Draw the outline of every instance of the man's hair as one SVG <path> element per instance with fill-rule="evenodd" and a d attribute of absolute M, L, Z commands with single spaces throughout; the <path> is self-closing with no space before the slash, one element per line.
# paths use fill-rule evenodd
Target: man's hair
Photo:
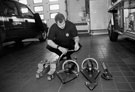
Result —
<path fill-rule="evenodd" d="M 60 23 L 64 22 L 62 21 L 65 20 L 65 18 L 63 14 L 59 13 L 55 16 L 55 20 L 56 24 L 59 20 Z"/>

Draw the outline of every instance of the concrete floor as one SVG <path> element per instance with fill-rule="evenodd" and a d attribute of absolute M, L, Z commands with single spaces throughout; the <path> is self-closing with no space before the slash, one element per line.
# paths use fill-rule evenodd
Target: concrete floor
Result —
<path fill-rule="evenodd" d="M 76 79 L 64 85 L 63 84 L 60 90 L 59 89 L 61 83 L 60 81 L 56 76 L 55 79 L 51 81 L 47 81 L 46 76 L 45 74 L 42 78 L 41 78 L 37 80 L 35 76 L 36 71 L 38 62 L 39 62 L 45 58 L 44 56 L 46 52 L 46 47 L 45 49 L 46 44 L 45 42 L 41 43 L 37 41 L 34 42 L 27 42 L 23 44 L 25 45 L 19 46 L 15 46 L 14 44 L 5 46 L 3 50 L 3 54 L 0 58 L 0 92 L 59 92 L 71 92 L 91 92 L 84 84 L 85 81 L 88 81 L 81 75 L 83 74 L 79 73 L 79 77 Z M 120 37 L 118 41 L 116 42 L 110 42 L 110 41 L 107 35 L 100 35 L 92 36 L 92 37 L 88 35 L 80 35 L 81 43 L 83 46 L 81 50 L 77 53 L 73 54 L 73 56 L 77 56 L 77 61 L 80 66 L 82 64 L 81 63 L 84 59 L 88 57 L 92 57 L 96 59 L 98 61 L 100 70 L 102 74 L 103 70 L 101 66 L 101 61 L 104 61 L 107 65 L 114 78 L 114 79 L 109 81 L 102 79 L 100 75 L 99 74 L 98 81 L 98 86 L 92 91 L 95 92 L 135 92 L 135 41 L 130 40 L 128 39 L 124 39 Z"/>

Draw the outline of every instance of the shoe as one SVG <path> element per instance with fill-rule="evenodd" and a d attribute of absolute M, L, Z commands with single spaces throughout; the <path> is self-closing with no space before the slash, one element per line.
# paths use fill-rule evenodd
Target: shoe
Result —
<path fill-rule="evenodd" d="M 37 80 L 38 78 L 39 80 L 40 76 L 37 72 L 36 77 Z"/>
<path fill-rule="evenodd" d="M 48 75 L 47 78 L 48 81 L 51 81 L 54 77 L 54 75 Z"/>
<path fill-rule="evenodd" d="M 44 75 L 41 73 L 36 73 L 36 78 L 38 79 Z"/>

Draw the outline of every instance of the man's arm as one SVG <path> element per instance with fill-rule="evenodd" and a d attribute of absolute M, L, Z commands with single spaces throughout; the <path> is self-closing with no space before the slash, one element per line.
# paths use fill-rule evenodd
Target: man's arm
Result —
<path fill-rule="evenodd" d="M 48 41 L 47 39 L 47 44 L 50 46 L 59 50 L 63 53 L 67 53 L 67 49 L 56 44 L 56 43 L 49 39 Z"/>
<path fill-rule="evenodd" d="M 74 47 L 75 52 L 76 51 L 80 48 L 79 43 L 79 36 L 75 36 L 77 37 L 74 37 L 75 44 Z"/>
<path fill-rule="evenodd" d="M 79 36 L 75 36 L 77 37 L 74 37 L 75 44 L 78 44 L 79 42 Z"/>
<path fill-rule="evenodd" d="M 58 45 L 54 42 L 52 40 L 48 39 L 47 42 L 48 45 L 52 47 L 57 49 L 58 47 Z"/>

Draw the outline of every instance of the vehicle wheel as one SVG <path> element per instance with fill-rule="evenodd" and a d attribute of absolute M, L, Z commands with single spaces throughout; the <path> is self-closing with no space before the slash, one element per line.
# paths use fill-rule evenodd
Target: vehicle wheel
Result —
<path fill-rule="evenodd" d="M 15 46 L 18 47 L 22 47 L 24 45 L 22 41 L 23 40 L 16 40 L 15 42 Z"/>
<path fill-rule="evenodd" d="M 0 57 L 2 54 L 2 47 L 3 49 L 2 43 L 0 43 Z"/>
<path fill-rule="evenodd" d="M 111 41 L 117 41 L 118 39 L 118 33 L 116 32 L 114 32 L 114 28 L 111 24 L 108 29 L 108 31 L 109 37 Z"/>
<path fill-rule="evenodd" d="M 42 42 L 46 40 L 47 36 L 46 32 L 44 31 L 43 33 L 42 31 L 39 37 L 39 41 Z"/>
<path fill-rule="evenodd" d="M 0 55 L 2 52 L 3 47 L 2 43 L 5 39 L 6 35 L 5 37 L 5 32 L 4 34 L 2 29 L 0 29 Z"/>

